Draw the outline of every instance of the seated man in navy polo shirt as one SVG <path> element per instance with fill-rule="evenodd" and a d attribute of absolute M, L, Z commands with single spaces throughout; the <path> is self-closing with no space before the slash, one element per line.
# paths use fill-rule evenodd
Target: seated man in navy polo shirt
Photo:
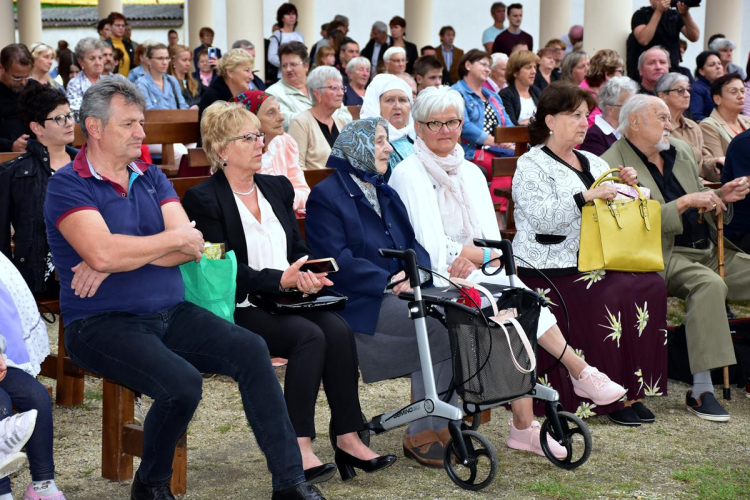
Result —
<path fill-rule="evenodd" d="M 44 210 L 49 242 L 61 282 L 60 302 L 66 332 L 65 343 L 72 360 L 84 368 L 154 398 L 144 426 L 143 456 L 131 489 L 131 499 L 173 499 L 169 486 L 174 448 L 189 423 L 202 397 L 202 372 L 229 375 L 238 382 L 245 413 L 273 476 L 273 499 L 323 499 L 318 490 L 304 482 L 301 457 L 280 386 L 271 365 L 268 350 L 262 338 L 184 300 L 184 287 L 178 265 L 191 260 L 200 261 L 204 243 L 201 233 L 189 221 L 170 182 L 158 168 L 137 161 L 145 135 L 143 128 L 145 101 L 133 84 L 120 76 L 97 83 L 85 94 L 80 111 L 81 128 L 88 141 L 74 160 L 49 179 Z"/>

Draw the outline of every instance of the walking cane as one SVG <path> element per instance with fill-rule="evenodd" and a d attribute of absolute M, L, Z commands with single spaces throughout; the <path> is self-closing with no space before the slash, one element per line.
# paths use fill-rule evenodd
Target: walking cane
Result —
<path fill-rule="evenodd" d="M 717 251 L 718 273 L 723 281 L 725 278 L 725 259 L 723 234 L 724 230 L 724 217 L 722 212 L 717 218 Z M 729 366 L 723 366 L 723 400 L 731 400 L 731 392 L 729 372 Z M 699 223 L 703 223 L 703 214 L 706 209 L 699 209 Z"/>

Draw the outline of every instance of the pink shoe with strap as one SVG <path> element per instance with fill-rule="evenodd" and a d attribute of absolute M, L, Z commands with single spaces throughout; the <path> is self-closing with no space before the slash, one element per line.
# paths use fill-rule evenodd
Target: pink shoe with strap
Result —
<path fill-rule="evenodd" d="M 621 399 L 628 392 L 622 386 L 610 380 L 608 376 L 592 366 L 587 366 L 580 374 L 577 380 L 571 377 L 571 381 L 574 387 L 575 394 L 583 398 L 589 399 L 599 406 L 607 405 L 615 402 Z"/>
<path fill-rule="evenodd" d="M 44 495 L 39 493 L 35 489 L 34 491 L 33 485 L 30 484 L 25 492 L 24 491 L 23 500 L 66 500 L 64 494 L 60 491 Z"/>
<path fill-rule="evenodd" d="M 513 424 L 512 418 L 509 422 L 510 430 L 507 442 L 507 446 L 513 449 L 532 452 L 544 457 L 545 455 L 541 447 L 540 437 L 541 425 L 538 421 L 532 421 L 531 426 L 523 430 L 518 430 Z M 567 455 L 567 450 L 547 435 L 547 441 L 550 449 L 555 457 L 560 460 L 564 459 Z"/>

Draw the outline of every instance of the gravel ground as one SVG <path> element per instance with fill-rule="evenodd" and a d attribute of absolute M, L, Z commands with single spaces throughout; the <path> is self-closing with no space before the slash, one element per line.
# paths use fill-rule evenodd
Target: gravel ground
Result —
<path fill-rule="evenodd" d="M 702 498 L 750 499 L 750 401 L 738 388 L 733 391 L 734 399 L 726 405 L 733 417 L 728 424 L 709 423 L 692 416 L 684 409 L 685 384 L 669 381 L 669 396 L 651 399 L 647 404 L 657 413 L 657 423 L 633 429 L 616 426 L 603 417 L 586 419 L 595 443 L 589 462 L 574 472 L 558 469 L 543 457 L 509 450 L 506 446 L 508 413 L 502 409 L 493 410 L 492 421 L 479 429 L 499 451 L 499 469 L 494 483 L 481 492 L 473 493 L 457 488 L 442 470 L 422 468 L 401 455 L 402 430 L 395 430 L 373 438 L 371 446 L 376 452 L 397 454 L 401 457 L 388 471 L 370 476 L 362 474 L 345 485 L 338 476 L 321 486 L 327 499 L 424 499 L 439 500 L 473 498 L 509 499 L 513 498 L 546 499 L 641 498 L 645 499 Z M 251 431 L 246 425 L 236 384 L 229 378 L 218 377 L 204 381 L 204 398 L 188 430 L 188 492 L 183 499 L 268 499 L 271 494 L 270 477 Z M 129 483 L 114 483 L 100 477 L 101 441 L 101 380 L 86 378 L 85 404 L 73 409 L 54 407 L 57 482 L 70 500 L 129 499 Z M 360 387 L 362 410 L 369 416 L 399 408 L 409 401 L 409 385 L 404 379 Z M 328 442 L 329 411 L 322 390 L 315 418 L 319 436 L 313 447 L 323 461 L 333 461 L 333 453 Z M 29 482 L 28 472 L 24 471 L 12 477 L 17 496 Z M 54 385 L 54 380 L 43 379 L 44 384 Z M 284 368 L 276 370 L 283 381 Z M 56 325 L 49 330 L 56 333 Z"/>

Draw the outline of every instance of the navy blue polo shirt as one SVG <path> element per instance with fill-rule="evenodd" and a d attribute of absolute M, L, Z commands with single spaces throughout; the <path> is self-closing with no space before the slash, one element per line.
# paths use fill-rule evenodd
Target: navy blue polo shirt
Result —
<path fill-rule="evenodd" d="M 157 234 L 166 230 L 160 206 L 172 202 L 180 202 L 172 185 L 159 169 L 141 162 L 129 164 L 130 186 L 127 194 L 121 186 L 98 174 L 86 157 L 86 146 L 83 146 L 73 162 L 58 170 L 48 181 L 44 210 L 49 245 L 60 280 L 60 303 L 64 324 L 103 313 L 118 312 L 138 314 L 150 314 L 166 310 L 180 303 L 184 297 L 184 284 L 178 267 L 162 267 L 149 264 L 132 271 L 111 274 L 103 281 L 95 295 L 90 298 L 77 297 L 70 285 L 74 274 L 71 269 L 83 260 L 64 238 L 57 227 L 64 218 L 80 210 L 95 210 L 101 214 L 111 233 L 136 236 L 147 236 Z M 96 240 L 89 243 L 95 246 Z"/>

